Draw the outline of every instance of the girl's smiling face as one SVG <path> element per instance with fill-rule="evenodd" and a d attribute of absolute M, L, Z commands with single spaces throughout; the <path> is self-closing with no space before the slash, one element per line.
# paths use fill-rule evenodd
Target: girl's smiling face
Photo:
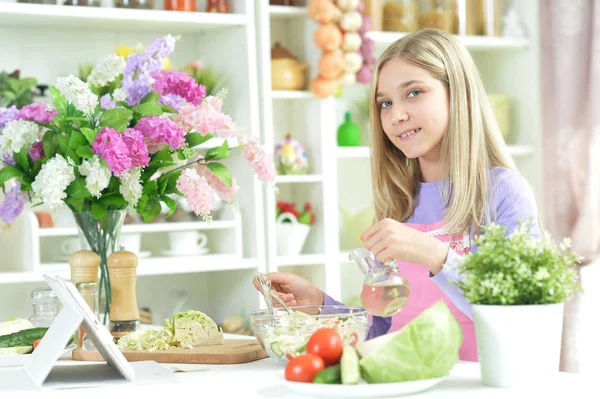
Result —
<path fill-rule="evenodd" d="M 448 129 L 449 121 L 449 103 L 447 90 L 444 84 L 435 78 L 423 69 L 401 58 L 396 58 L 387 62 L 380 71 L 377 86 L 376 102 L 380 110 L 380 116 L 383 129 L 389 140 L 409 158 L 418 158 L 432 162 L 437 162 L 440 157 L 442 139 Z"/>

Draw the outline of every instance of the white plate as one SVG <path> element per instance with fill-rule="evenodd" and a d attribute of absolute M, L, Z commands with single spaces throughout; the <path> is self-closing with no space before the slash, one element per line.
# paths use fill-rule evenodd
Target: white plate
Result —
<path fill-rule="evenodd" d="M 317 397 L 372 398 L 404 396 L 423 392 L 432 388 L 444 380 L 445 377 L 398 383 L 372 384 L 368 384 L 362 380 L 358 385 L 326 384 L 320 384 L 293 382 L 284 380 L 284 385 L 289 389 L 301 394 Z"/>
<path fill-rule="evenodd" d="M 161 254 L 167 256 L 196 256 L 203 255 L 209 252 L 209 248 L 203 247 L 205 248 L 196 248 L 188 252 L 177 251 L 169 249 L 163 250 L 161 250 Z"/>

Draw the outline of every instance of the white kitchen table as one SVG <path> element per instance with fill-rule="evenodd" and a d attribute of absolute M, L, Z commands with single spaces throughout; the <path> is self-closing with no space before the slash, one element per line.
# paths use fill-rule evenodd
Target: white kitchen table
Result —
<path fill-rule="evenodd" d="M 249 363 L 234 365 L 186 365 L 162 364 L 168 368 L 176 367 L 201 370 L 177 373 L 178 383 L 157 383 L 138 385 L 127 382 L 114 383 L 87 388 L 44 390 L 33 392 L 10 392 L 10 398 L 84 398 L 123 398 L 144 399 L 154 395 L 166 399 L 191 398 L 281 398 L 292 399 L 309 398 L 287 388 L 283 381 L 283 366 L 270 358 Z M 541 398 L 549 395 L 572 399 L 583 398 L 600 398 L 600 391 L 594 382 L 579 374 L 557 373 L 549 378 L 546 384 L 520 389 L 506 389 L 487 387 L 481 384 L 478 363 L 459 362 L 444 381 L 430 390 L 410 397 L 425 398 L 454 399 L 475 398 L 479 399 L 508 398 Z M 74 367 L 81 366 L 82 362 L 61 358 L 56 367 Z M 7 393 L 0 391 L 0 397 L 4 398 Z"/>

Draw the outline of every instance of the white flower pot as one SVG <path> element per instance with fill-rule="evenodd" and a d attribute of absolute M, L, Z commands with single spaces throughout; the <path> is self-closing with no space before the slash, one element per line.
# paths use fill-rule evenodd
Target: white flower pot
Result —
<path fill-rule="evenodd" d="M 558 304 L 501 306 L 493 305 L 472 305 L 474 323 L 481 373 L 482 383 L 489 386 L 500 387 L 512 387 L 539 384 L 542 379 L 552 378 L 553 374 L 559 371 L 563 320 L 563 303 Z"/>
<path fill-rule="evenodd" d="M 299 222 L 293 213 L 285 212 L 278 217 L 276 226 L 277 230 L 277 252 L 279 256 L 297 255 L 300 254 L 310 230 L 310 226 Z M 289 219 L 292 223 L 283 223 L 284 219 Z"/>

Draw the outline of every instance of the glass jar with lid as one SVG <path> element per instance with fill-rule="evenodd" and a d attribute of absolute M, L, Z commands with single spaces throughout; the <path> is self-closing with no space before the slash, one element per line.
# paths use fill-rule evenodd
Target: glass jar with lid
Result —
<path fill-rule="evenodd" d="M 417 0 L 385 0 L 383 7 L 383 31 L 408 32 L 416 31 L 419 26 L 419 8 Z"/>
<path fill-rule="evenodd" d="M 196 12 L 196 0 L 165 0 L 165 10 L 173 11 Z"/>
<path fill-rule="evenodd" d="M 457 0 L 420 0 L 419 4 L 420 14 L 419 20 L 421 28 L 433 28 L 445 31 L 454 34 L 458 33 L 458 19 Z"/>
<path fill-rule="evenodd" d="M 29 319 L 35 327 L 49 327 L 52 323 L 57 315 L 59 310 L 59 301 L 52 289 L 48 286 L 42 286 L 33 290 L 31 294 L 33 309 L 33 314 Z"/>

